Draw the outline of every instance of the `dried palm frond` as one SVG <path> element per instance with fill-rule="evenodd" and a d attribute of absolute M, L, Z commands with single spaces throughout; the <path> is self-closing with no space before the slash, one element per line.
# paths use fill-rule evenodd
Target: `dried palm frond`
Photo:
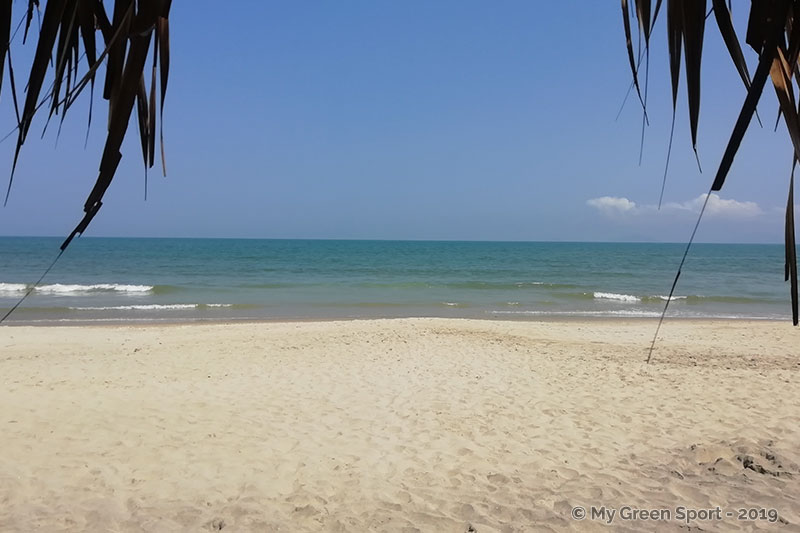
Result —
<path fill-rule="evenodd" d="M 754 115 L 767 80 L 771 79 L 776 92 L 780 113 L 794 148 L 793 158 L 795 163 L 800 159 L 800 117 L 798 103 L 794 93 L 794 84 L 800 85 L 800 0 L 752 0 L 745 42 L 754 50 L 758 57 L 757 67 L 751 80 L 740 43 L 731 21 L 730 6 L 723 0 L 712 0 L 712 10 L 719 30 L 733 63 L 748 91 L 709 192 L 718 191 L 722 188 L 745 133 Z M 682 58 L 685 67 L 690 126 L 693 148 L 697 154 L 697 129 L 699 120 L 701 63 L 705 24 L 708 17 L 706 0 L 667 0 L 667 37 L 672 88 L 673 128 Z M 657 1 L 655 13 L 651 17 L 650 0 L 636 0 L 634 9 L 630 8 L 628 0 L 622 0 L 626 44 L 634 83 L 638 86 L 638 66 L 632 59 L 631 26 L 629 18 L 635 17 L 644 35 L 644 48 L 648 51 L 661 0 Z M 790 289 L 793 324 L 798 326 L 798 293 L 793 194 L 793 170 L 785 219 L 785 265 L 786 281 L 790 281 Z M 646 101 L 640 100 L 643 107 Z"/>
<path fill-rule="evenodd" d="M 25 15 L 24 41 L 28 36 L 35 9 L 43 11 L 35 52 L 27 82 L 25 100 L 20 114 L 9 47 L 12 36 L 12 0 L 0 0 L 0 85 L 3 81 L 4 67 L 7 57 L 9 78 L 17 116 L 17 143 L 5 200 L 7 202 L 20 152 L 36 114 L 46 108 L 49 121 L 60 112 L 62 122 L 77 98 L 88 85 L 92 94 L 98 69 L 105 64 L 103 96 L 108 102 L 108 129 L 97 180 L 84 205 L 84 217 L 61 246 L 62 252 L 77 234 L 83 233 L 102 205 L 103 196 L 113 179 L 122 156 L 120 150 L 136 103 L 142 153 L 146 168 L 152 168 L 155 159 L 156 114 L 158 109 L 162 119 L 169 67 L 169 13 L 172 0 L 114 0 L 111 20 L 102 0 L 28 0 Z M 152 48 L 152 57 L 149 90 L 145 81 L 145 63 Z M 42 97 L 47 71 L 52 71 L 52 84 Z M 156 104 L 156 75 L 160 75 L 160 108 Z M 162 133 L 161 140 L 162 170 L 166 174 Z M 85 72 L 80 71 L 81 57 L 85 57 Z M 99 48 L 96 36 L 99 30 L 103 44 Z"/>

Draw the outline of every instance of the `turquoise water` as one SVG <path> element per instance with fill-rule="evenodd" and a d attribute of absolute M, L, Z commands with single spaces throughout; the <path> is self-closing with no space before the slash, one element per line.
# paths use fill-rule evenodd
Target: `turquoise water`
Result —
<path fill-rule="evenodd" d="M 77 238 L 40 286 L 6 323 L 59 323 L 63 322 L 385 317 L 418 316 L 501 318 L 540 318 L 550 316 L 649 317 L 659 316 L 682 254 L 683 244 L 360 241 Z M 692 317 L 789 319 L 788 285 L 783 282 L 783 248 L 779 245 L 698 244 L 693 247 L 670 307 L 669 316 Z M 8 310 L 55 258 L 61 238 L 0 238 L 0 309 Z"/>

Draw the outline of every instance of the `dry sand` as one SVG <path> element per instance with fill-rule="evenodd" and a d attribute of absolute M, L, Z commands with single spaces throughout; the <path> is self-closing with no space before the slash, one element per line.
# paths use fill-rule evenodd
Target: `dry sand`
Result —
<path fill-rule="evenodd" d="M 708 531 L 763 530 L 800 531 L 800 331 L 786 323 L 667 321 L 651 365 L 642 364 L 655 324 L 651 321 L 500 322 L 439 319 L 403 319 L 335 322 L 210 324 L 133 327 L 0 327 L 0 531 L 454 531 Z M 571 509 L 577 505 L 587 507 L 667 509 L 671 520 L 629 522 L 616 515 L 610 528 L 597 519 L 572 520 Z M 722 508 L 722 519 L 683 524 L 675 515 L 677 506 L 699 509 Z M 741 521 L 725 515 L 741 508 L 777 509 L 779 522 Z"/>

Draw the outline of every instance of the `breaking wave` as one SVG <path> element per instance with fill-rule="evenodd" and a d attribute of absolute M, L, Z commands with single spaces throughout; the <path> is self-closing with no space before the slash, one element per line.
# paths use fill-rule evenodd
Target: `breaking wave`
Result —
<path fill-rule="evenodd" d="M 596 299 L 605 299 L 618 301 L 625 302 L 637 302 L 641 301 L 641 298 L 632 295 L 612 293 L 600 292 L 594 292 L 592 296 Z"/>
<path fill-rule="evenodd" d="M 210 304 L 154 304 L 132 305 L 108 306 L 96 306 L 74 307 L 69 307 L 70 310 L 85 311 L 131 311 L 174 310 L 233 307 L 233 304 L 219 304 L 214 303 Z"/>

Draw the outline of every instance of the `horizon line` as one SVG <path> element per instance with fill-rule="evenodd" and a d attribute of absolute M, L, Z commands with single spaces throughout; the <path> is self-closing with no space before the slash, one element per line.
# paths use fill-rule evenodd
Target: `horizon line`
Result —
<path fill-rule="evenodd" d="M 287 241 L 373 242 L 429 242 L 452 243 L 458 242 L 471 243 L 492 243 L 569 244 L 667 244 L 686 245 L 688 241 L 630 240 L 621 240 L 617 241 L 607 240 L 534 240 L 512 239 L 470 239 L 436 238 L 363 238 L 331 237 L 246 237 L 230 236 L 226 237 L 204 236 L 118 236 L 90 235 L 88 236 L 80 236 L 75 240 L 88 239 L 160 239 L 167 240 L 171 239 L 180 240 L 256 240 Z M 697 241 L 693 244 L 766 245 L 784 245 L 784 242 L 761 242 Z M 0 235 L 0 238 L 26 238 L 63 239 L 63 236 L 55 235 Z"/>

